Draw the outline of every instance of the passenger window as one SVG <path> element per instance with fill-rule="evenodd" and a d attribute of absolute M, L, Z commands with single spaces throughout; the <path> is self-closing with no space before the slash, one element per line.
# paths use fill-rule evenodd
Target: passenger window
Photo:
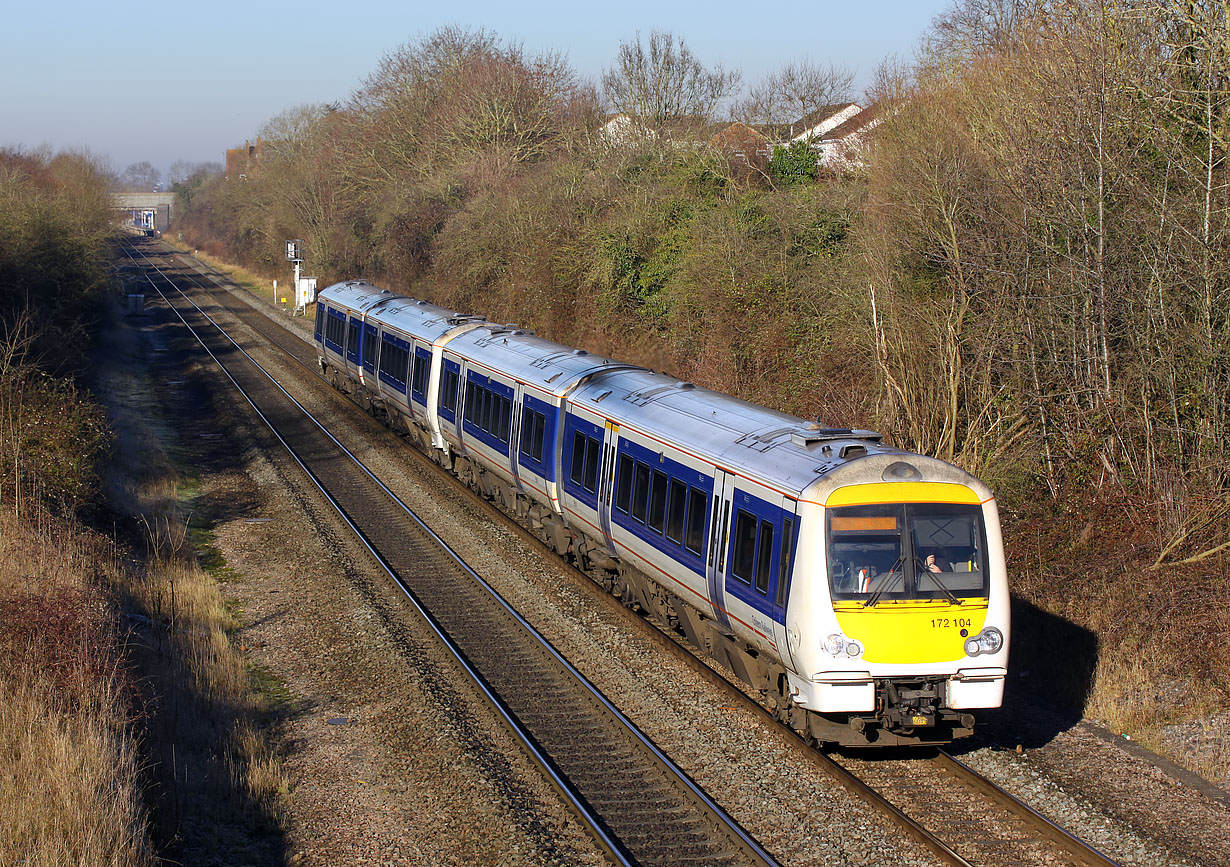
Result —
<path fill-rule="evenodd" d="M 444 377 L 444 381 L 442 390 L 441 405 L 450 411 L 455 413 L 456 407 L 457 387 L 460 378 L 456 372 L 446 370 Z"/>
<path fill-rule="evenodd" d="M 756 518 L 739 508 L 736 512 L 733 545 L 733 555 L 731 563 L 731 572 L 738 580 L 751 585 L 755 560 L 757 525 Z"/>
<path fill-rule="evenodd" d="M 666 509 L 667 492 L 669 478 L 664 472 L 655 469 L 653 473 L 648 518 L 648 524 L 649 528 L 659 533 L 663 532 Z"/>
<path fill-rule="evenodd" d="M 545 422 L 546 418 L 544 414 L 534 411 L 534 429 L 531 454 L 534 459 L 541 463 L 544 459 Z"/>
<path fill-rule="evenodd" d="M 407 350 L 398 347 L 397 366 L 395 377 L 400 384 L 404 386 L 407 380 L 409 368 L 409 354 Z"/>
<path fill-rule="evenodd" d="M 362 341 L 362 347 L 363 363 L 365 367 L 375 367 L 376 333 L 370 329 L 363 334 Z"/>
<path fill-rule="evenodd" d="M 628 513 L 631 499 L 634 462 L 630 455 L 624 454 L 619 457 L 618 464 L 615 507 L 621 512 Z"/>
<path fill-rule="evenodd" d="M 755 589 L 763 595 L 767 595 L 769 586 L 770 578 L 771 561 L 773 550 L 774 525 L 768 521 L 761 521 L 758 544 L 758 551 L 755 580 Z"/>
<path fill-rule="evenodd" d="M 579 431 L 574 431 L 570 471 L 570 479 L 574 484 L 582 485 L 584 475 L 586 435 Z"/>
<path fill-rule="evenodd" d="M 670 492 L 665 531 L 666 537 L 677 544 L 682 544 L 687 496 L 687 485 L 680 480 L 672 478 L 670 482 Z"/>
<path fill-rule="evenodd" d="M 638 461 L 636 464 L 631 516 L 641 523 L 645 522 L 648 503 L 649 490 L 650 470 L 646 464 Z"/>
<path fill-rule="evenodd" d="M 786 596 L 786 591 L 792 568 L 793 540 L 793 519 L 787 517 L 784 521 L 780 556 L 778 582 L 776 590 L 776 604 L 784 607 Z"/>
<path fill-rule="evenodd" d="M 598 440 L 586 436 L 586 445 L 584 481 L 583 486 L 589 492 L 596 492 L 598 471 L 599 467 L 600 447 Z"/>
<path fill-rule="evenodd" d="M 412 389 L 414 393 L 421 395 L 425 393 L 426 376 L 427 366 L 426 359 L 416 354 L 414 361 L 414 368 Z"/>
<path fill-rule="evenodd" d="M 523 410 L 521 425 L 521 433 L 519 450 L 521 454 L 530 457 L 532 456 L 533 426 L 533 417 L 537 414 L 526 406 Z"/>
<path fill-rule="evenodd" d="M 464 417 L 467 422 L 475 424 L 477 419 L 477 413 L 478 393 L 476 383 L 467 380 L 465 394 L 465 412 Z"/>
<path fill-rule="evenodd" d="M 685 538 L 685 547 L 693 553 L 699 556 L 703 550 L 706 513 L 707 495 L 704 491 L 692 487 L 689 494 L 687 521 L 687 530 Z"/>

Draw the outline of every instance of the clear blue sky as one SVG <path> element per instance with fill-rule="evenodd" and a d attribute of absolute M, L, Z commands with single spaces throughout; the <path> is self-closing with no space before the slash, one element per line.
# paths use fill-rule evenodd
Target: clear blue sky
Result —
<path fill-rule="evenodd" d="M 177 159 L 220 162 L 225 148 L 240 145 L 273 116 L 298 104 L 343 101 L 390 50 L 447 24 L 486 29 L 533 52 L 556 51 L 564 55 L 580 76 L 596 80 L 623 42 L 657 28 L 682 36 L 702 62 L 741 70 L 746 84 L 775 69 L 784 61 L 808 58 L 855 68 L 860 92 L 885 56 L 909 57 L 933 17 L 949 5 L 949 0 L 782 3 L 621 0 L 593 5 L 561 2 L 388 2 L 382 0 L 288 3 L 230 0 L 199 4 L 26 0 L 7 7 L 0 37 L 0 146 L 33 149 L 46 144 L 54 150 L 88 148 L 119 171 L 134 161 L 149 160 L 163 173 Z"/>

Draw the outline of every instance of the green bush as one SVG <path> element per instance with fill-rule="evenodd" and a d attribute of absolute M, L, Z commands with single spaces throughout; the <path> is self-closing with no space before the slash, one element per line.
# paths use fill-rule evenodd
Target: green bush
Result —
<path fill-rule="evenodd" d="M 792 142 L 787 146 L 775 146 L 773 155 L 770 161 L 770 173 L 774 180 L 783 185 L 800 184 L 814 182 L 818 175 L 818 167 L 817 154 L 808 142 L 800 140 Z"/>

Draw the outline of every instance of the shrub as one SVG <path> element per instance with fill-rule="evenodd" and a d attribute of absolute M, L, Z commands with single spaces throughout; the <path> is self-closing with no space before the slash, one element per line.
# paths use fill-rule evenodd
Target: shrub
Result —
<path fill-rule="evenodd" d="M 801 140 L 792 142 L 787 146 L 776 145 L 770 163 L 770 173 L 774 180 L 784 185 L 800 184 L 814 182 L 818 175 L 818 165 L 817 154 L 808 142 Z"/>

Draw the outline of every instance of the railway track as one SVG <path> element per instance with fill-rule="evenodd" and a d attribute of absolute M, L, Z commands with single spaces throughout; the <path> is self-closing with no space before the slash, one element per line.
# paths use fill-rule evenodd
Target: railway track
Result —
<path fill-rule="evenodd" d="M 800 749 L 799 753 L 820 766 L 865 803 L 888 818 L 942 862 L 957 865 L 1036 864 L 1116 865 L 1115 861 L 1074 837 L 953 757 L 942 752 L 871 758 L 832 756 L 811 748 L 786 727 L 777 727 L 780 735 Z M 228 290 L 181 258 L 180 275 L 315 374 L 315 348 L 246 303 L 235 299 Z M 765 713 L 755 701 L 725 677 L 713 670 L 678 638 L 646 625 L 665 652 L 677 654 L 698 672 L 758 713 Z M 417 452 L 413 452 L 425 467 L 446 476 L 443 469 Z M 509 526 L 526 540 L 539 541 L 513 521 Z M 501 510 L 474 494 L 474 499 L 493 514 Z M 614 599 L 604 596 L 608 605 L 619 606 Z M 678 859 L 667 863 L 687 863 Z"/>
<path fill-rule="evenodd" d="M 1056 864 L 1113 867 L 1118 863 L 1068 832 L 945 751 L 920 750 L 913 755 L 898 755 L 890 760 L 828 755 L 817 751 L 812 755 L 866 802 L 881 805 L 943 841 L 948 852 L 942 856 L 948 863 L 967 865 L 1052 865 Z"/>
<path fill-rule="evenodd" d="M 448 648 L 609 857 L 619 864 L 775 865 L 774 859 L 671 761 L 358 460 L 317 421 L 161 269 L 152 264 L 147 282 L 196 338 L 269 427 Z"/>

